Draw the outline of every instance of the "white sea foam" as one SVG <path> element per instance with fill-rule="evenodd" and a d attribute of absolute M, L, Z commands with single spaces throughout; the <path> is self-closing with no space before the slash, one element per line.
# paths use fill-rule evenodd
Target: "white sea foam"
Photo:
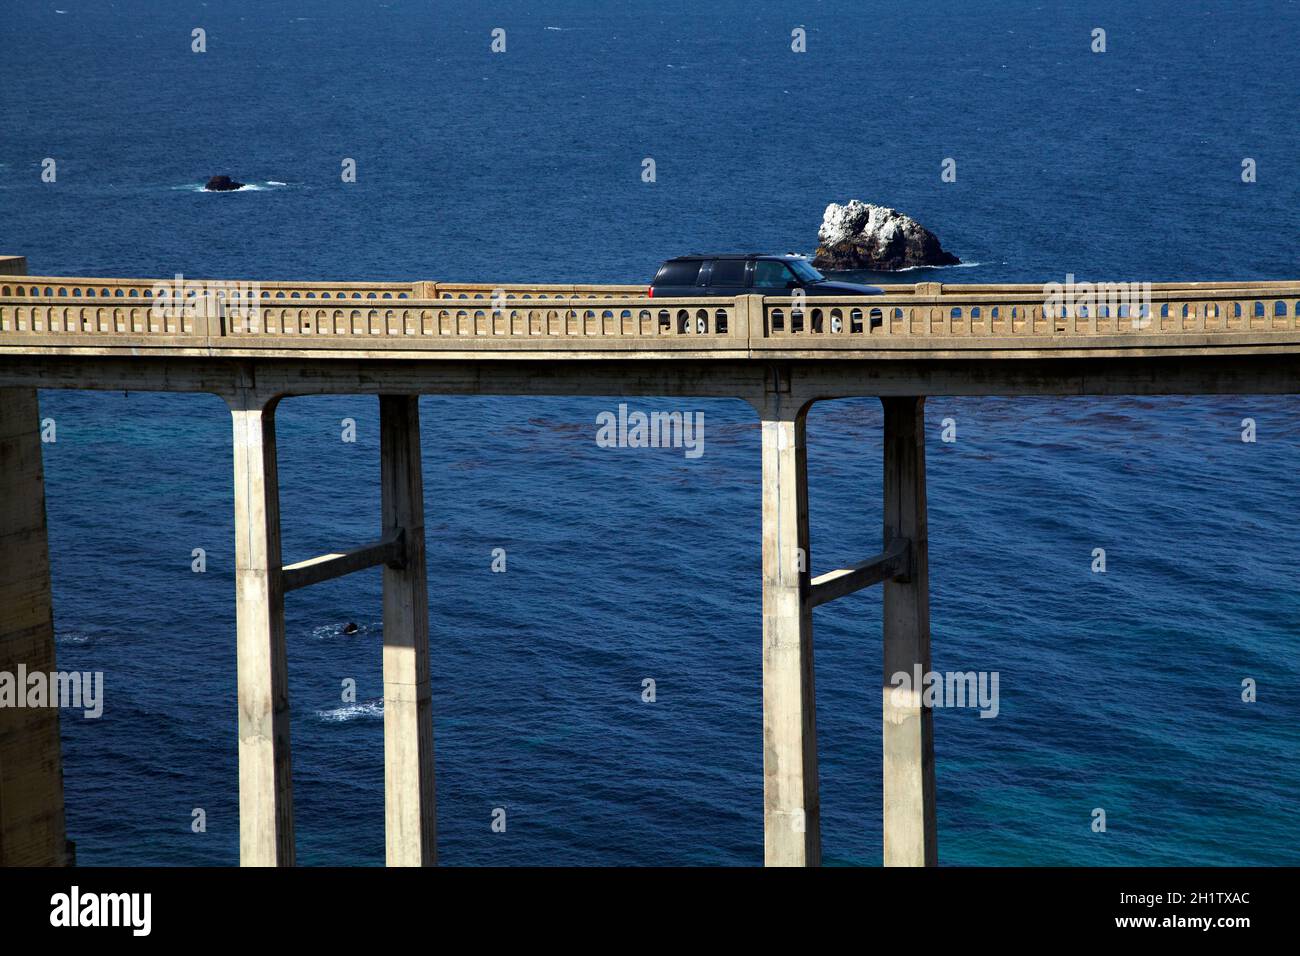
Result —
<path fill-rule="evenodd" d="M 905 272 L 923 269 L 965 268 L 981 266 L 985 264 L 981 262 L 961 262 L 961 263 L 941 265 L 913 266 L 891 271 Z"/>
<path fill-rule="evenodd" d="M 889 274 L 895 272 L 907 272 L 928 269 L 969 268 L 982 266 L 986 263 L 974 261 L 943 265 L 922 265 L 907 267 L 896 270 L 877 270 L 863 269 L 837 270 L 832 274 L 827 275 L 833 279 L 835 274 L 843 272 L 871 272 L 879 274 Z M 811 253 L 792 253 L 804 257 L 810 260 L 815 256 Z"/>
<path fill-rule="evenodd" d="M 358 719 L 383 717 L 384 709 L 382 698 L 376 700 L 344 705 L 332 709 L 316 711 L 316 716 L 324 722 L 346 722 Z"/>

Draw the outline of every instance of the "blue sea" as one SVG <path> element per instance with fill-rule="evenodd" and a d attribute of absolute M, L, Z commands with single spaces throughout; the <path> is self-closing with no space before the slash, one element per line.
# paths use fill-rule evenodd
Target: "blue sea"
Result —
<path fill-rule="evenodd" d="M 1300 248 L 1295 0 L 1180 2 L 542 2 L 14 0 L 0 24 L 0 253 L 26 255 L 33 274 L 298 279 L 647 282 L 664 257 L 707 248 L 811 252 L 825 204 L 855 198 L 895 206 L 927 224 L 967 265 L 892 277 L 897 281 L 1231 280 L 1297 278 Z M 940 861 L 950 865 L 1300 864 L 1299 397 L 1264 397 L 932 399 L 927 403 L 934 669 L 1000 673 L 1000 714 L 941 708 L 935 718 Z M 633 408 L 703 412 L 706 452 L 598 448 L 595 418 L 618 399 L 429 397 L 422 400 L 440 861 L 446 865 L 761 864 L 759 434 L 753 409 L 737 400 L 634 399 Z M 42 391 L 42 414 L 57 421 L 57 442 L 44 447 L 59 667 L 105 672 L 104 717 L 62 713 L 68 830 L 81 864 L 236 864 L 238 843 L 230 413 L 216 396 Z M 298 860 L 305 865 L 383 863 L 380 573 L 374 570 L 289 595 L 287 610 Z M 881 861 L 879 589 L 817 609 L 814 632 L 825 862 L 876 865 Z M 372 538 L 379 520 L 377 402 L 373 396 L 287 399 L 278 412 L 285 561 Z M 856 399 L 815 405 L 808 424 L 813 572 L 871 554 L 880 540 L 880 404 Z M 197 188 L 220 172 L 258 187 L 224 195 Z M 342 419 L 356 419 L 357 442 L 340 441 Z M 41 182 L 44 158 L 57 160 L 57 182 Z M 207 573 L 191 571 L 193 549 L 206 549 Z M 794 28 L 806 30 L 807 53 L 791 52 Z M 490 52 L 493 29 L 506 30 L 506 52 Z M 507 552 L 507 573 L 490 571 L 495 548 Z M 940 441 L 942 419 L 956 421 L 957 441 Z M 1257 422 L 1257 442 L 1242 442 L 1242 419 Z M 356 160 L 356 183 L 340 182 L 345 158 Z M 1094 548 L 1106 549 L 1106 573 L 1092 573 Z"/>

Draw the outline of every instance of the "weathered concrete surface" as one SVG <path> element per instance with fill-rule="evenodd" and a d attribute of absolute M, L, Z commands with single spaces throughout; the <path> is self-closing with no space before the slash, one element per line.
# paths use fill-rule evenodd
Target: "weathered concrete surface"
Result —
<path fill-rule="evenodd" d="M 34 387 L 0 388 L 0 671 L 16 677 L 20 663 L 28 672 L 56 670 L 38 394 Z M 67 860 L 58 708 L 0 708 L 0 865 L 62 866 Z M 27 269 L 24 257 L 0 257 L 0 275 L 24 275 Z"/>
<path fill-rule="evenodd" d="M 278 359 L 309 355 L 323 360 L 588 361 L 844 360 L 1005 359 L 1174 357 L 1300 354 L 1300 282 L 1180 283 L 1084 283 L 1059 292 L 1060 283 L 1005 285 L 897 284 L 878 297 L 795 297 L 754 295 L 653 299 L 627 292 L 627 287 L 498 287 L 433 282 L 383 283 L 254 283 L 260 291 L 201 287 L 169 290 L 167 283 L 137 280 L 30 277 L 26 282 L 0 281 L 0 354 Z"/>
<path fill-rule="evenodd" d="M 570 362 L 386 360 L 325 360 L 309 357 L 254 360 L 136 357 L 81 358 L 58 355 L 12 355 L 0 350 L 0 386 L 145 391 L 207 392 L 229 398 L 250 387 L 262 398 L 317 394 L 405 394 L 659 396 L 737 398 L 760 402 L 768 377 L 777 369 L 807 399 L 886 396 L 1021 395 L 1059 396 L 1229 394 L 1300 394 L 1300 354 L 1089 359 L 1031 359 L 1010 361 L 961 359 L 824 361 L 698 361 L 694 360 Z"/>
<path fill-rule="evenodd" d="M 247 394 L 232 404 L 233 423 L 237 633 L 236 650 L 239 748 L 240 860 L 244 866 L 289 866 L 295 862 L 288 691 L 275 424 L 275 403 L 264 404 Z"/>
<path fill-rule="evenodd" d="M 927 516 L 924 441 L 924 398 L 884 398 L 884 543 L 903 538 L 910 542 L 910 560 L 906 576 L 884 582 L 883 607 L 884 679 L 882 693 L 884 866 L 937 866 L 937 842 L 932 709 L 922 705 L 921 687 L 898 688 L 892 678 L 902 672 L 911 681 L 918 665 L 922 676 L 930 671 L 930 641 Z"/>
<path fill-rule="evenodd" d="M 51 672 L 56 670 L 38 396 L 33 388 L 0 388 L 0 670 L 16 679 L 20 664 L 29 672 Z M 57 707 L 0 707 L 0 866 L 63 866 L 66 852 L 59 716 Z M 26 694 L 26 687 L 17 687 L 16 692 Z"/>
<path fill-rule="evenodd" d="M 402 567 L 383 567 L 383 637 L 386 863 L 390 866 L 428 866 L 436 863 L 436 809 L 424 516 L 418 396 L 380 396 L 382 518 L 384 534 L 404 531 L 405 553 Z"/>
<path fill-rule="evenodd" d="M 820 864 L 820 813 L 816 735 L 812 610 L 808 597 L 808 513 L 806 447 L 806 406 L 792 401 L 788 393 L 768 393 L 758 407 L 761 419 L 762 475 L 762 602 L 763 744 L 765 864 L 769 866 L 815 866 Z"/>

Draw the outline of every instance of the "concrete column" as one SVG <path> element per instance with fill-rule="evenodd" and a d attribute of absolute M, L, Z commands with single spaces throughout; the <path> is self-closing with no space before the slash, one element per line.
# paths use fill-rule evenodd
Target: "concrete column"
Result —
<path fill-rule="evenodd" d="M 233 400 L 235 505 L 240 822 L 240 861 L 242 866 L 291 866 L 295 861 L 290 748 L 290 717 L 288 695 L 275 429 L 274 421 L 275 399 L 266 404 L 250 393 L 242 393 Z"/>
<path fill-rule="evenodd" d="M 13 681 L 12 692 L 26 696 L 27 688 L 18 683 L 20 665 L 26 673 L 55 671 L 56 665 L 46 521 L 39 405 L 35 388 L 0 388 L 0 671 Z M 0 866 L 61 866 L 67 861 L 58 707 L 34 708 L 0 705 Z"/>
<path fill-rule="evenodd" d="M 769 866 L 815 866 L 820 864 L 820 834 L 811 605 L 807 602 L 809 551 L 805 433 L 807 405 L 800 406 L 787 394 L 770 393 L 759 408 L 762 422 L 763 726 L 765 864 Z"/>
<path fill-rule="evenodd" d="M 383 573 L 383 637 L 386 861 L 389 866 L 427 866 L 436 864 L 436 821 L 424 519 L 418 395 L 381 395 L 380 404 L 382 514 L 384 532 L 402 528 L 405 535 L 405 560 L 403 568 L 385 566 Z"/>
<path fill-rule="evenodd" d="M 906 673 L 913 684 L 917 665 L 922 676 L 931 670 L 924 437 L 924 398 L 884 397 L 884 542 L 900 536 L 911 541 L 910 564 L 907 575 L 884 583 L 883 604 L 883 859 L 886 866 L 932 866 L 937 864 L 937 841 L 932 709 L 922 705 L 922 687 L 912 686 L 909 693 L 896 688 L 891 679 L 898 672 Z"/>

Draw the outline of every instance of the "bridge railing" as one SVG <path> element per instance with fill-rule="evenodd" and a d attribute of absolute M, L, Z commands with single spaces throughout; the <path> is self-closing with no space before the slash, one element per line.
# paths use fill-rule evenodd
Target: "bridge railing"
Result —
<path fill-rule="evenodd" d="M 887 286 L 885 296 L 847 298 L 772 296 L 648 298 L 640 286 L 506 285 L 455 283 L 199 283 L 181 288 L 163 281 L 0 276 L 0 344 L 55 344 L 113 339 L 121 343 L 254 347 L 339 347 L 340 338 L 353 338 L 347 348 L 443 348 L 524 347 L 543 339 L 583 339 L 582 348 L 717 349 L 809 349 L 915 347 L 987 347 L 997 340 L 1064 339 L 1084 342 L 1114 336 L 1263 334 L 1300 333 L 1300 282 L 1150 284 L 1138 293 L 1102 286 L 1094 297 L 1046 295 L 1041 285 L 942 285 L 935 283 Z"/>
<path fill-rule="evenodd" d="M 515 300 L 546 299 L 592 299 L 645 298 L 648 285 L 552 284 L 498 284 L 443 282 L 429 282 L 424 285 L 432 298 L 462 300 L 480 300 L 491 301 L 495 299 Z"/>
<path fill-rule="evenodd" d="M 157 298 L 163 290 L 176 290 L 186 284 L 195 289 L 215 289 L 250 290 L 262 300 L 307 299 L 491 299 L 495 296 L 509 299 L 600 298 L 644 296 L 647 285 L 543 284 L 498 284 L 422 281 L 400 282 L 289 282 L 240 279 L 207 279 L 188 277 L 180 279 L 54 277 L 50 276 L 9 276 L 0 288 L 3 296 L 42 298 Z"/>
<path fill-rule="evenodd" d="M 37 276 L 4 276 L 0 288 L 0 298 L 11 296 L 47 299 L 135 299 L 156 297 L 164 290 L 184 295 L 184 283 L 193 288 L 215 289 L 221 288 L 256 290 L 262 299 L 314 298 L 345 299 L 413 299 L 422 293 L 422 284 L 417 282 L 274 282 L 240 279 L 202 279 L 96 278 Z"/>
<path fill-rule="evenodd" d="M 741 348 L 748 337 L 748 298 L 656 300 L 645 298 L 560 299 L 489 299 L 289 300 L 253 298 L 224 293 L 212 296 L 111 299 L 26 298 L 0 296 L 0 342 L 13 337 L 52 340 L 69 336 L 103 338 L 169 338 L 224 339 L 233 347 L 284 343 L 291 338 L 296 347 L 326 346 L 344 337 L 367 339 L 365 346 L 435 347 L 469 339 L 585 338 L 588 342 L 652 338 L 669 347 L 698 346 L 703 339 Z"/>
<path fill-rule="evenodd" d="M 797 337 L 801 347 L 884 345 L 891 339 L 981 339 L 1039 337 L 1089 338 L 1119 335 L 1154 335 L 1183 333 L 1300 332 L 1300 283 L 1221 283 L 1154 286 L 1136 295 L 1045 296 L 1041 286 L 948 286 L 937 292 L 918 286 L 912 294 L 850 299 L 764 297 L 762 335 L 768 345 L 781 348 Z"/>
<path fill-rule="evenodd" d="M 532 299 L 448 299 L 344 306 L 263 304 L 252 316 L 233 308 L 223 322 L 223 334 L 251 340 L 265 336 L 331 338 L 358 336 L 397 339 L 399 344 L 409 344 L 409 339 L 546 338 L 625 339 L 717 339 L 747 334 L 736 321 L 742 310 L 735 299 L 652 300 L 645 298 L 562 299 L 561 297 Z"/>

